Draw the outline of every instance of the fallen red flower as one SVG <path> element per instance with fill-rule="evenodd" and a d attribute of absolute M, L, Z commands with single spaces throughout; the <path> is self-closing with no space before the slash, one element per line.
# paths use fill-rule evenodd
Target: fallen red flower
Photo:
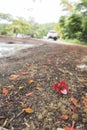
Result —
<path fill-rule="evenodd" d="M 60 81 L 59 83 L 55 83 L 54 85 L 54 89 L 60 94 L 67 94 L 69 90 L 69 88 L 67 86 L 65 81 Z"/>
<path fill-rule="evenodd" d="M 74 128 L 75 122 L 74 120 L 72 123 L 72 126 L 70 128 L 69 126 L 65 127 L 65 129 L 63 130 L 77 130 Z"/>

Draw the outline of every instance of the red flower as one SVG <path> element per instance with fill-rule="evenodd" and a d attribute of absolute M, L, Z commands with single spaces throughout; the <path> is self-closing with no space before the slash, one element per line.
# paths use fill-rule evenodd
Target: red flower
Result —
<path fill-rule="evenodd" d="M 62 86 L 66 86 L 66 82 L 65 81 L 61 81 L 60 84 Z"/>
<path fill-rule="evenodd" d="M 60 94 L 67 94 L 69 90 L 69 88 L 67 86 L 65 81 L 60 81 L 59 83 L 55 83 L 54 85 L 54 89 Z"/>

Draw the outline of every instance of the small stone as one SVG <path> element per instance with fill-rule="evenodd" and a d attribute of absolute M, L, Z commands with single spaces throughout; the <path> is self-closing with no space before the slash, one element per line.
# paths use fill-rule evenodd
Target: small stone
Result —
<path fill-rule="evenodd" d="M 43 117 L 41 113 L 38 115 L 38 119 L 41 120 Z"/>
<path fill-rule="evenodd" d="M 57 128 L 57 130 L 65 130 L 62 128 Z"/>

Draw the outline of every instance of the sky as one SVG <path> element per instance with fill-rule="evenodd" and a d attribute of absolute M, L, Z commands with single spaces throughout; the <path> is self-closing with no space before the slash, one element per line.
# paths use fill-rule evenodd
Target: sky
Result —
<path fill-rule="evenodd" d="M 60 5 L 60 0 L 36 0 L 36 2 L 33 2 L 33 0 L 0 0 L 0 13 L 8 13 L 13 14 L 11 15 L 15 17 L 16 16 L 24 17 L 26 20 L 30 20 L 28 19 L 32 18 L 36 21 L 34 22 L 43 23 L 47 23 L 58 22 L 59 17 L 63 14 L 62 9 L 62 7 Z"/>

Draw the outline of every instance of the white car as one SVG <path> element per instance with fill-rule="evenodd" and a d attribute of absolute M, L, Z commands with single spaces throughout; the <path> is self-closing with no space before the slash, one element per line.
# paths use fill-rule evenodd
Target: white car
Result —
<path fill-rule="evenodd" d="M 47 35 L 47 39 L 50 39 L 57 40 L 58 36 L 57 32 L 54 30 L 50 30 Z"/>

